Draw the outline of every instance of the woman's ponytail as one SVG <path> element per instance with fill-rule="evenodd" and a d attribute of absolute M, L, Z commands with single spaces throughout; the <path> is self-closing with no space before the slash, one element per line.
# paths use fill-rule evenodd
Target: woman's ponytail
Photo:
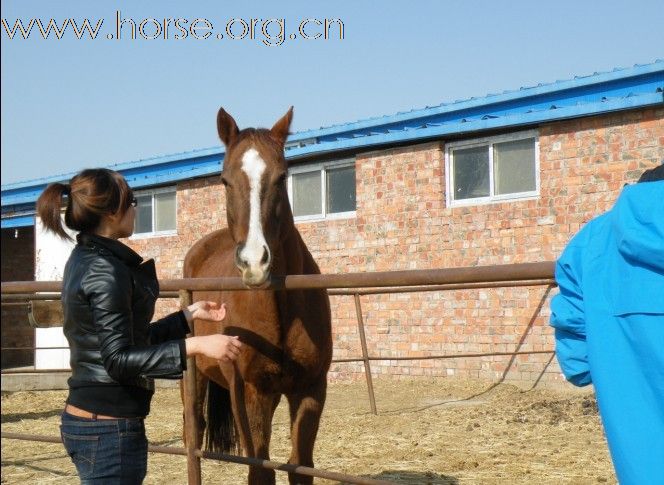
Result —
<path fill-rule="evenodd" d="M 67 240 L 71 240 L 71 238 L 64 229 L 61 217 L 61 209 L 69 202 L 71 190 L 69 184 L 53 183 L 48 185 L 37 201 L 36 208 L 38 216 L 40 217 L 45 228 L 50 231 Z"/>

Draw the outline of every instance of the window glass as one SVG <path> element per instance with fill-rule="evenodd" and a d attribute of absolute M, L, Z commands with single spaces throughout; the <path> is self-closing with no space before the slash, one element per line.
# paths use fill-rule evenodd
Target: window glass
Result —
<path fill-rule="evenodd" d="M 136 195 L 137 203 L 137 211 L 135 221 L 135 233 L 145 233 L 152 232 L 152 196 L 148 194 L 148 195 Z"/>
<path fill-rule="evenodd" d="M 499 143 L 494 144 L 494 153 L 493 157 L 494 169 L 494 190 L 496 195 L 534 191 L 536 187 L 535 158 L 535 139 L 525 139 L 521 140 Z"/>
<path fill-rule="evenodd" d="M 155 209 L 155 231 L 167 231 L 176 229 L 176 196 L 175 192 L 163 192 L 154 195 Z"/>
<path fill-rule="evenodd" d="M 458 200 L 482 197 L 486 197 L 490 195 L 489 171 L 489 154 L 487 146 L 454 150 L 453 154 L 454 194 L 453 199 Z"/>
<path fill-rule="evenodd" d="M 340 168 L 327 170 L 327 213 L 334 213 L 347 212 L 356 210 L 356 191 L 355 168 L 354 166 Z"/>
<path fill-rule="evenodd" d="M 292 188 L 293 210 L 294 216 L 302 216 L 322 214 L 321 171 L 308 172 L 297 174 L 293 174 L 292 179 Z"/>

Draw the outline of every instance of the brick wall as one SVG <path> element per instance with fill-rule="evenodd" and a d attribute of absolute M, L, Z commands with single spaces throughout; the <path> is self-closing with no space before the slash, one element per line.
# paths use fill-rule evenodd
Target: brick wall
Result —
<path fill-rule="evenodd" d="M 664 160 L 664 109 L 649 109 L 548 124 L 539 127 L 541 195 L 537 199 L 457 208 L 446 208 L 444 143 L 436 142 L 358 154 L 356 158 L 357 192 L 357 213 L 356 218 L 297 224 L 300 231 L 324 273 L 421 269 L 544 261 L 556 259 L 572 235 L 588 220 L 611 207 L 624 183 L 633 182 L 643 170 Z M 550 290 L 540 287 L 364 296 L 362 302 L 370 353 L 387 359 L 371 363 L 374 374 L 466 376 L 532 382 L 540 378 L 549 382 L 560 381 L 559 369 L 549 354 L 535 354 L 515 357 L 496 356 L 420 361 L 390 361 L 389 357 L 411 357 L 430 354 L 485 353 L 551 350 L 554 345 L 548 323 Z M 202 235 L 225 225 L 223 188 L 217 176 L 178 184 L 178 237 L 131 240 L 130 244 L 145 256 L 157 258 L 161 278 L 180 277 L 182 261 L 187 249 Z M 354 301 L 349 297 L 332 297 L 336 359 L 360 356 Z M 333 364 L 331 378 L 355 378 L 361 376 L 361 364 Z M 173 308 L 172 302 L 161 309 Z"/>
<path fill-rule="evenodd" d="M 1 281 L 34 281 L 34 227 L 22 227 L 17 229 L 2 229 L 2 248 Z M 27 315 L 27 305 L 2 305 L 1 339 L 3 348 L 8 347 L 32 347 L 34 343 L 34 329 L 29 325 Z M 32 365 L 34 360 L 34 352 L 30 350 L 3 350 L 1 354 L 1 368 Z"/>
<path fill-rule="evenodd" d="M 194 243 L 205 235 L 215 230 L 226 226 L 225 197 L 219 175 L 179 183 L 177 189 L 177 236 L 149 237 L 141 237 L 123 241 L 145 258 L 155 258 L 159 279 L 165 279 L 183 278 L 182 274 L 184 258 L 188 250 Z M 157 307 L 157 316 L 162 316 L 179 308 L 177 300 L 171 299 L 160 301 Z"/>

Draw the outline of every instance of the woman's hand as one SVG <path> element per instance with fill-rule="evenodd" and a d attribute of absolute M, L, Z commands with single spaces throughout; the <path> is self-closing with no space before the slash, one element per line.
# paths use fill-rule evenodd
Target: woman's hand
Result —
<path fill-rule="evenodd" d="M 210 335 L 189 337 L 185 341 L 187 357 L 195 355 L 202 355 L 223 362 L 230 362 L 236 360 L 239 355 L 242 348 L 242 344 L 237 336 L 231 336 L 219 334 L 214 334 Z M 200 319 L 220 322 L 226 317 L 226 308 L 224 304 L 219 308 L 217 303 L 212 301 L 199 301 L 182 310 L 183 311 L 190 325 L 194 319 Z"/>
<path fill-rule="evenodd" d="M 226 312 L 226 308 L 224 303 L 219 309 L 217 303 L 212 301 L 197 301 L 183 310 L 189 324 L 195 319 L 200 319 L 219 322 L 225 318 Z"/>
<path fill-rule="evenodd" d="M 187 357 L 195 355 L 202 355 L 223 362 L 230 362 L 236 360 L 239 355 L 243 345 L 237 336 L 231 336 L 219 334 L 213 334 L 204 336 L 192 337 L 187 338 L 185 342 Z"/>

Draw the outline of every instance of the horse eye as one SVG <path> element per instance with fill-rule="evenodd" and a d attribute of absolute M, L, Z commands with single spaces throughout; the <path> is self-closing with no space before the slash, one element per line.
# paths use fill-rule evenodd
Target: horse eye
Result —
<path fill-rule="evenodd" d="M 283 174 L 280 174 L 276 181 L 276 185 L 282 185 L 285 180 L 287 176 L 287 174 L 285 173 L 281 173 Z"/>

